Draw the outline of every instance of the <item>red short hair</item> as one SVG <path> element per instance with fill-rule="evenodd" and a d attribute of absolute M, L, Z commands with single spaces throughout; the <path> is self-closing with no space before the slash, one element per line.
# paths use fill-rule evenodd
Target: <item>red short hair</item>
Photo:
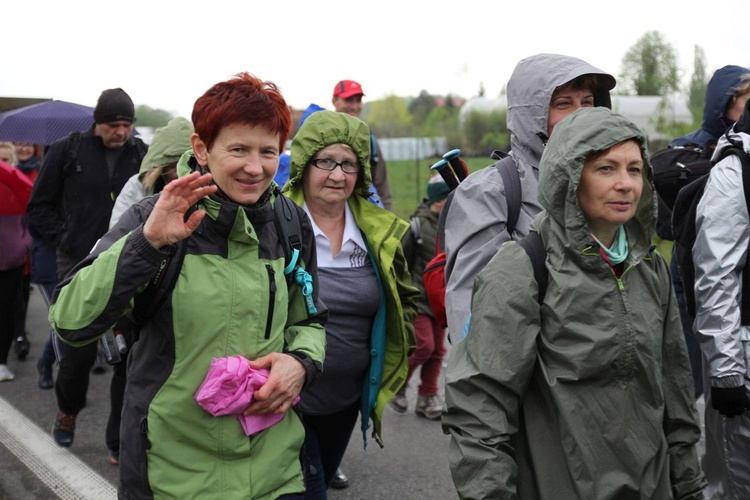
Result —
<path fill-rule="evenodd" d="M 223 127 L 234 124 L 244 124 L 252 126 L 261 126 L 279 135 L 280 141 L 279 147 L 282 152 L 292 128 L 292 119 L 291 112 L 277 86 L 271 82 L 265 82 L 244 71 L 228 81 L 217 83 L 196 100 L 193 108 L 192 119 L 196 132 L 209 150 Z"/>

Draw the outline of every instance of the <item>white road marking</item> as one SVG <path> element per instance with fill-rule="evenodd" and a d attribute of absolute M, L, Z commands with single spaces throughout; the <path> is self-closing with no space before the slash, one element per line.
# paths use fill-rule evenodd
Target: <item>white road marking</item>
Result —
<path fill-rule="evenodd" d="M 49 433 L 41 429 L 19 412 L 3 398 L 0 396 L 0 442 L 12 453 L 50 489 L 58 495 L 61 500 L 103 500 L 116 498 L 116 488 L 68 450 L 57 445 Z"/>

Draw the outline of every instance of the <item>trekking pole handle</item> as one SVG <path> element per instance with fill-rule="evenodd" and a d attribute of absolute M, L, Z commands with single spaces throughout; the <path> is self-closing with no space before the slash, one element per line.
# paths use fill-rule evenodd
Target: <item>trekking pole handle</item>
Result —
<path fill-rule="evenodd" d="M 446 183 L 451 191 L 457 188 L 459 183 L 454 173 L 447 160 L 441 159 L 432 166 L 430 170 L 436 171 L 439 173 Z"/>
<path fill-rule="evenodd" d="M 466 169 L 465 163 L 459 159 L 460 149 L 454 149 L 444 154 L 442 158 L 449 162 L 454 173 L 457 178 L 459 183 L 463 181 L 466 177 L 468 173 Z"/>

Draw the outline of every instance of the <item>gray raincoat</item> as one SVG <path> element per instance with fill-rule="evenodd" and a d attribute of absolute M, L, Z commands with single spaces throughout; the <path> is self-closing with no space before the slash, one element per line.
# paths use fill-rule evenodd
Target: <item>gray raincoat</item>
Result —
<path fill-rule="evenodd" d="M 539 199 L 545 210 L 536 217 L 532 228 L 540 234 L 546 248 L 549 283 L 541 309 L 537 301 L 538 289 L 528 255 L 515 241 L 505 244 L 477 278 L 471 311 L 472 317 L 468 335 L 453 347 L 446 376 L 446 406 L 442 416 L 443 430 L 451 435 L 449 462 L 460 498 L 549 500 L 666 499 L 700 499 L 705 482 L 698 462 L 696 446 L 700 436 L 689 364 L 668 267 L 651 246 L 656 206 L 644 136 L 634 125 L 605 108 L 584 108 L 558 123 L 540 164 Z M 585 157 L 634 137 L 641 144 L 644 160 L 644 188 L 635 216 L 626 225 L 629 251 L 623 274 L 618 278 L 595 245 L 575 196 Z"/>
<path fill-rule="evenodd" d="M 595 96 L 595 106 L 611 107 L 609 92 L 615 85 L 615 78 L 601 70 L 575 57 L 553 54 L 539 54 L 519 61 L 507 85 L 508 110 L 507 119 L 511 140 L 511 155 L 517 167 L 522 187 L 522 205 L 515 235 L 510 235 L 505 227 L 508 213 L 502 176 L 496 168 L 485 168 L 470 175 L 455 191 L 446 220 L 445 238 L 446 256 L 446 307 L 450 339 L 459 339 L 469 313 L 472 287 L 477 274 L 490 260 L 502 243 L 527 234 L 533 217 L 543 209 L 537 200 L 538 167 L 547 137 L 549 105 L 555 89 L 584 74 L 593 74 L 599 77 L 600 87 Z"/>

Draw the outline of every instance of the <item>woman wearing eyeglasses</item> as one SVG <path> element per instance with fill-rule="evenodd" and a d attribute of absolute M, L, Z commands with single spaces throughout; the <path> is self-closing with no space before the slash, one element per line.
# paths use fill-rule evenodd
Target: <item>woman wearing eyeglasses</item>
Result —
<path fill-rule="evenodd" d="M 410 225 L 390 212 L 369 202 L 372 179 L 370 168 L 370 133 L 366 123 L 342 112 L 320 111 L 308 117 L 292 141 L 290 177 L 283 190 L 291 199 L 302 206 L 311 219 L 316 240 L 320 297 L 328 309 L 326 358 L 323 371 L 314 384 L 302 392 L 300 405 L 306 429 L 306 499 L 326 499 L 326 490 L 343 456 L 360 412 L 365 446 L 370 420 L 373 425 L 373 437 L 382 447 L 381 430 L 383 408 L 405 382 L 408 370 L 407 354 L 414 345 L 413 327 L 418 291 L 412 284 L 400 242 Z"/>

